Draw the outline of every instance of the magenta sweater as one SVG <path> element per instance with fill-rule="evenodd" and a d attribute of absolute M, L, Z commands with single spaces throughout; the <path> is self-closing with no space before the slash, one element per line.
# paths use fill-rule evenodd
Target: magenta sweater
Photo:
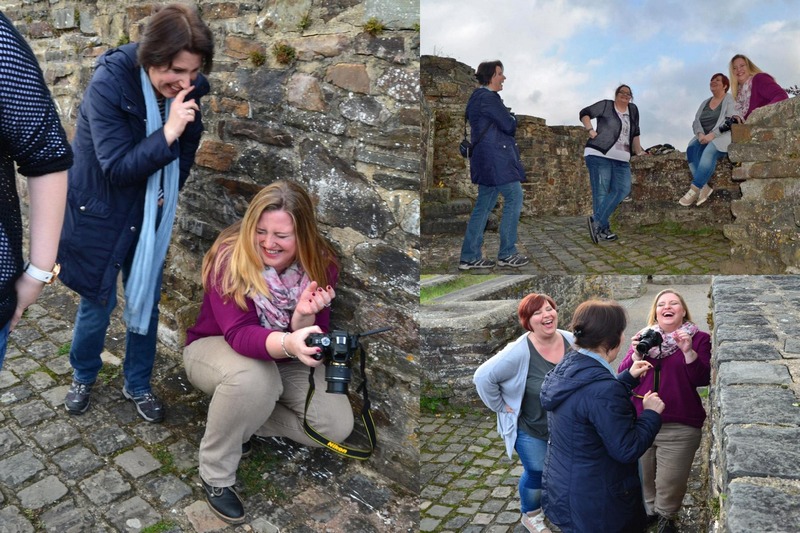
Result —
<path fill-rule="evenodd" d="M 225 300 L 217 290 L 204 291 L 203 301 L 195 325 L 188 329 L 186 341 L 187 346 L 199 338 L 214 336 L 223 336 L 232 349 L 243 356 L 265 360 L 274 360 L 266 350 L 266 339 L 273 330 L 261 326 L 254 302 L 250 298 L 246 299 L 247 309 L 243 310 L 232 300 Z M 328 332 L 331 308 L 326 308 L 317 314 L 315 322 L 324 332 Z M 332 264 L 328 270 L 329 285 L 335 288 L 338 277 L 338 269 Z M 275 361 L 284 361 L 287 359 L 280 358 Z"/>
<path fill-rule="evenodd" d="M 765 73 L 758 73 L 753 78 L 751 82 L 751 93 L 748 111 L 744 118 L 746 119 L 755 109 L 784 100 L 788 99 L 788 95 L 784 89 L 780 87 L 770 75 Z"/>
<path fill-rule="evenodd" d="M 696 388 L 709 385 L 710 381 L 710 369 L 711 349 L 710 334 L 698 330 L 692 340 L 692 348 L 698 355 L 697 359 L 690 364 L 686 364 L 683 352 L 679 349 L 671 355 L 662 359 L 644 358 L 654 366 L 641 380 L 639 386 L 633 389 L 636 394 L 643 395 L 653 389 L 655 367 L 660 366 L 660 385 L 657 392 L 666 405 L 661 415 L 663 424 L 670 423 L 679 423 L 698 428 L 702 427 L 706 414 Z M 631 347 L 618 368 L 618 372 L 629 369 L 633 362 L 632 355 L 635 350 Z M 642 412 L 642 399 L 633 397 L 631 398 L 639 416 Z"/>

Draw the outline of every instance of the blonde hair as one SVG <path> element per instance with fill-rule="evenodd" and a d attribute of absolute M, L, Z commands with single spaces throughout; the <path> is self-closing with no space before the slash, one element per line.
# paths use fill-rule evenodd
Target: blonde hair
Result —
<path fill-rule="evenodd" d="M 754 64 L 749 58 L 742 54 L 737 54 L 732 57 L 729 63 L 730 86 L 732 95 L 735 99 L 738 94 L 738 82 L 733 70 L 733 62 L 737 59 L 742 59 L 744 60 L 749 73 L 751 77 L 758 73 L 764 72 Z"/>
<path fill-rule="evenodd" d="M 321 236 L 317 226 L 313 204 L 306 190 L 298 183 L 280 180 L 273 183 L 259 191 L 250 203 L 242 219 L 222 231 L 203 259 L 202 272 L 204 290 L 208 291 L 214 288 L 225 298 L 232 298 L 242 310 L 247 308 L 246 298 L 259 294 L 270 297 L 269 291 L 262 274 L 264 265 L 256 246 L 256 233 L 258 221 L 265 211 L 284 211 L 289 214 L 293 222 L 297 249 L 297 260 L 311 280 L 324 287 L 333 281 L 327 278 L 330 265 L 338 265 L 333 247 Z"/>
<path fill-rule="evenodd" d="M 664 289 L 657 294 L 654 300 L 648 315 L 648 325 L 651 326 L 657 323 L 656 313 L 658 301 L 664 294 L 672 294 L 678 297 L 685 312 L 683 322 L 692 321 L 690 312 L 684 299 L 679 293 L 672 289 Z"/>

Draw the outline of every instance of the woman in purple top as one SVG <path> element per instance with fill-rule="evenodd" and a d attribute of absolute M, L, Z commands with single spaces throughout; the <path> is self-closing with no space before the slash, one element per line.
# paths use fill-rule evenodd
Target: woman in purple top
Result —
<path fill-rule="evenodd" d="M 666 405 L 662 414 L 662 426 L 653 444 L 641 458 L 645 503 L 650 521 L 659 520 L 659 532 L 675 532 L 674 516 L 679 511 L 685 494 L 693 459 L 701 440 L 701 432 L 706 416 L 697 388 L 709 385 L 711 351 L 710 334 L 698 330 L 692 320 L 683 297 L 672 289 L 660 291 L 654 300 L 648 319 L 649 326 L 636 334 L 624 360 L 619 365 L 620 372 L 632 366 L 634 362 L 644 359 L 652 365 L 652 370 L 642 377 L 639 385 L 633 389 L 634 395 L 632 399 L 638 413 L 642 412 L 642 397 L 649 391 L 657 392 Z M 656 330 L 662 337 L 662 343 L 652 347 L 643 355 L 635 349 L 646 330 Z"/>
<path fill-rule="evenodd" d="M 223 231 L 204 258 L 202 268 L 204 297 L 196 324 L 188 330 L 184 361 L 188 379 L 195 386 L 211 396 L 205 433 L 199 448 L 199 472 L 211 510 L 227 523 L 238 524 L 245 521 L 244 505 L 233 487 L 239 462 L 243 454 L 249 452 L 249 440 L 254 433 L 260 436 L 283 436 L 305 445 L 320 446 L 304 433 L 303 420 L 310 368 L 323 364 L 313 357 L 321 348 L 306 346 L 305 340 L 311 334 L 327 331 L 338 270 L 334 251 L 319 233 L 311 200 L 304 188 L 294 182 L 278 181 L 261 190 L 251 202 L 242 220 Z M 308 408 L 307 420 L 318 432 L 337 442 L 344 441 L 352 430 L 353 418 L 347 394 L 316 394 Z M 316 388 L 325 390 L 323 372 L 315 372 Z"/>
<path fill-rule="evenodd" d="M 731 91 L 735 101 L 736 112 L 740 122 L 744 122 L 755 109 L 784 100 L 788 99 L 788 93 L 777 84 L 772 76 L 762 71 L 748 58 L 741 54 L 737 54 L 731 59 L 729 66 L 731 85 Z"/>

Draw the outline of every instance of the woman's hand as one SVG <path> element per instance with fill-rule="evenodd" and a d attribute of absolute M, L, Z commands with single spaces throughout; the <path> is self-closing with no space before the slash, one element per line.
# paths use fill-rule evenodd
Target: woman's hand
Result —
<path fill-rule="evenodd" d="M 631 349 L 633 350 L 632 357 L 633 361 L 640 361 L 644 359 L 644 356 L 635 349 L 639 342 L 640 334 L 636 333 L 631 339 Z"/>
<path fill-rule="evenodd" d="M 324 289 L 318 286 L 317 282 L 312 281 L 308 285 L 299 298 L 292 317 L 292 329 L 297 330 L 303 327 L 309 326 L 315 323 L 317 314 L 329 306 L 336 295 L 335 290 L 330 286 Z"/>
<path fill-rule="evenodd" d="M 656 392 L 649 391 L 644 395 L 643 402 L 643 409 L 649 409 L 654 411 L 660 414 L 664 411 L 665 405 Z"/>
<path fill-rule="evenodd" d="M 312 325 L 286 334 L 283 342 L 283 346 L 288 353 L 295 356 L 298 360 L 307 366 L 312 367 L 317 367 L 323 364 L 323 360 L 316 360 L 313 356 L 321 352 L 321 348 L 317 347 L 310 347 L 306 345 L 305 340 L 313 333 L 322 333 L 322 331 L 317 325 Z M 279 333 L 282 337 L 285 333 Z"/>
<path fill-rule="evenodd" d="M 638 360 L 633 363 L 629 369 L 630 374 L 635 378 L 639 379 L 644 376 L 649 369 L 652 368 L 652 364 L 646 361 L 642 360 Z"/>
<path fill-rule="evenodd" d="M 686 364 L 694 362 L 697 358 L 697 353 L 692 348 L 692 336 L 684 330 L 677 330 L 671 334 L 678 347 L 684 355 Z"/>
<path fill-rule="evenodd" d="M 194 86 L 190 86 L 178 93 L 171 103 L 167 122 L 164 126 L 164 134 L 169 146 L 183 134 L 187 124 L 195 121 L 195 117 L 199 112 L 199 107 L 195 100 L 183 101 L 186 97 L 194 88 Z"/>
<path fill-rule="evenodd" d="M 514 411 L 512 407 L 506 404 L 504 407 L 504 411 L 507 413 L 513 413 Z"/>
<path fill-rule="evenodd" d="M 598 134 L 596 130 L 592 129 L 591 129 L 588 134 L 590 138 L 591 139 L 592 139 L 596 138 Z"/>

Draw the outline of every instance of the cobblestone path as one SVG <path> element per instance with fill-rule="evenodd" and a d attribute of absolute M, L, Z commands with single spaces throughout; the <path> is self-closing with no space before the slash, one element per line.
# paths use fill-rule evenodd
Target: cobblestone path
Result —
<path fill-rule="evenodd" d="M 9 350 L 0 379 L 0 531 L 25 533 L 39 531 L 59 533 L 84 532 L 199 532 L 228 531 L 264 533 L 325 531 L 335 533 L 417 531 L 418 500 L 358 461 L 346 461 L 327 452 L 276 439 L 254 441 L 254 455 L 240 464 L 238 478 L 249 520 L 241 526 L 229 527 L 212 515 L 205 502 L 197 473 L 197 449 L 204 430 L 207 399 L 187 382 L 178 358 L 159 353 L 153 381 L 155 392 L 166 402 L 166 418 L 163 424 L 148 424 L 136 415 L 133 405 L 122 397 L 121 359 L 124 353 L 124 331 L 119 317 L 113 318 L 107 341 L 104 368 L 96 385 L 90 410 L 79 417 L 67 414 L 62 403 L 72 377 L 66 348 L 71 340 L 76 304 L 73 293 L 56 284 L 47 287 L 40 302 L 30 308 L 19 327 L 11 334 Z"/>

